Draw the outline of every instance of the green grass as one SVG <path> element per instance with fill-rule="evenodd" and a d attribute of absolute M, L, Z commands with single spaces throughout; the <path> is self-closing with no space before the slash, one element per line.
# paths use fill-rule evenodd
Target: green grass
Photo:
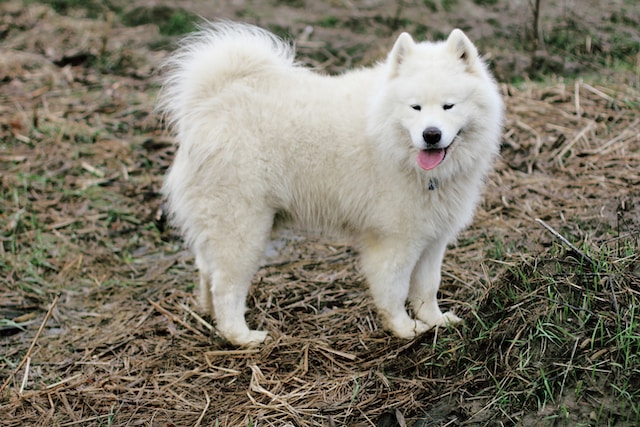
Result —
<path fill-rule="evenodd" d="M 276 5 L 282 6 L 286 6 L 296 8 L 303 8 L 307 5 L 306 4 L 305 0 L 275 0 Z"/>
<path fill-rule="evenodd" d="M 108 15 L 114 16 L 127 26 L 135 26 L 149 24 L 157 25 L 162 35 L 167 36 L 183 35 L 194 30 L 196 23 L 201 20 L 197 15 L 182 8 L 162 5 L 150 6 L 139 6 L 127 11 L 127 4 L 117 0 L 108 1 L 94 0 L 24 0 L 28 3 L 40 3 L 49 5 L 53 10 L 62 15 L 82 15 L 94 19 L 109 19 Z"/>
<path fill-rule="evenodd" d="M 433 378 L 448 378 L 448 384 L 458 384 L 461 391 L 471 396 L 490 395 L 489 405 L 494 413 L 514 414 L 520 411 L 543 414 L 548 422 L 570 423 L 586 419 L 594 414 L 580 414 L 582 404 L 591 407 L 594 396 L 608 403 L 595 412 L 595 425 L 609 425 L 616 422 L 631 425 L 640 422 L 640 342 L 639 296 L 630 287 L 638 285 L 638 278 L 628 273 L 637 267 L 638 257 L 634 255 L 620 258 L 618 254 L 637 254 L 637 241 L 630 239 L 621 243 L 621 248 L 611 248 L 604 244 L 590 255 L 595 263 L 587 262 L 562 246 L 553 245 L 544 256 L 512 265 L 491 287 L 484 299 L 478 303 L 473 313 L 475 317 L 464 326 L 460 336 L 443 334 L 436 342 L 427 344 L 433 348 L 433 357 L 421 362 L 426 375 Z M 616 300 L 614 304 L 612 286 Z"/>
<path fill-rule="evenodd" d="M 90 18 L 99 18 L 104 16 L 110 12 L 114 12 L 118 13 L 122 11 L 122 6 L 118 1 L 88 0 L 27 0 L 27 3 L 40 3 L 47 4 L 58 13 L 64 15 L 71 15 L 84 14 Z"/>
<path fill-rule="evenodd" d="M 332 15 L 328 15 L 317 21 L 317 25 L 321 27 L 331 28 L 335 28 L 339 25 L 341 21 L 338 17 Z"/>
<path fill-rule="evenodd" d="M 155 6 L 143 6 L 137 7 L 123 14 L 121 18 L 124 24 L 130 26 L 135 26 L 149 24 L 154 24 L 158 26 L 161 34 L 167 36 L 174 36 L 186 34 L 196 29 L 196 24 L 201 21 L 198 16 L 184 9 L 180 8 L 162 5 Z"/>
<path fill-rule="evenodd" d="M 441 8 L 446 11 L 450 11 L 454 9 L 458 4 L 458 0 L 423 0 L 424 6 L 428 8 L 428 10 L 432 12 L 437 12 L 441 6 Z"/>

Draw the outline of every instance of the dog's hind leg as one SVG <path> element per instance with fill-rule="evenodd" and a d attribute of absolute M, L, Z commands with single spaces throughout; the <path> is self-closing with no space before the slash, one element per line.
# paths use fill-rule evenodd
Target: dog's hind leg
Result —
<path fill-rule="evenodd" d="M 198 258 L 196 258 L 196 263 L 198 267 L 200 277 L 199 290 L 199 301 L 201 309 L 215 319 L 215 314 L 213 308 L 211 291 L 212 287 L 212 274 L 209 268 L 204 264 L 201 265 Z"/>
<path fill-rule="evenodd" d="M 266 244 L 270 235 L 273 219 L 271 214 L 255 215 L 255 211 L 248 215 L 249 210 L 237 211 L 230 223 L 226 220 L 210 224 L 205 233 L 212 237 L 202 239 L 195 248 L 197 263 L 201 273 L 200 290 L 201 302 L 216 321 L 216 327 L 220 335 L 235 345 L 246 347 L 255 347 L 267 338 L 267 331 L 250 330 L 245 320 L 246 300 L 253 276 L 263 255 Z"/>

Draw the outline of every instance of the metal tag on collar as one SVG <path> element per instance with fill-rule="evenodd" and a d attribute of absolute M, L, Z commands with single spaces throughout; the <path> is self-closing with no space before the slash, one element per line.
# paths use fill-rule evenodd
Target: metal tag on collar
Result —
<path fill-rule="evenodd" d="M 428 186 L 428 190 L 432 191 L 437 189 L 438 185 L 438 183 L 437 179 L 433 178 L 432 177 L 429 181 Z"/>

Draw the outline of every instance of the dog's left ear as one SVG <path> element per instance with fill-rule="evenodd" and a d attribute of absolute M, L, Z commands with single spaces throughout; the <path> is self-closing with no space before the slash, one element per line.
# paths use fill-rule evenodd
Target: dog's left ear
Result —
<path fill-rule="evenodd" d="M 450 34 L 446 42 L 450 51 L 466 64 L 468 71 L 473 71 L 476 65 L 478 57 L 478 52 L 476 48 L 461 29 L 454 29 Z"/>
<path fill-rule="evenodd" d="M 400 66 L 414 49 L 415 43 L 412 37 L 407 32 L 403 32 L 396 41 L 388 57 L 388 64 L 390 68 L 390 77 L 393 78 L 397 76 Z"/>

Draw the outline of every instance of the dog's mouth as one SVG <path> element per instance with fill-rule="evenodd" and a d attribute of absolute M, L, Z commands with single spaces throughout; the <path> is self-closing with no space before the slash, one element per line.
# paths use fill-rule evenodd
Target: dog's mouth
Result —
<path fill-rule="evenodd" d="M 422 150 L 418 153 L 417 160 L 419 167 L 426 171 L 429 171 L 434 169 L 443 162 L 446 156 L 448 150 L 448 146 L 447 148 L 439 148 Z"/>
<path fill-rule="evenodd" d="M 420 168 L 426 171 L 429 171 L 434 169 L 442 163 L 445 159 L 452 146 L 455 144 L 460 134 L 461 130 L 460 130 L 448 146 L 443 148 L 429 148 L 419 151 L 417 158 L 417 162 Z"/>

